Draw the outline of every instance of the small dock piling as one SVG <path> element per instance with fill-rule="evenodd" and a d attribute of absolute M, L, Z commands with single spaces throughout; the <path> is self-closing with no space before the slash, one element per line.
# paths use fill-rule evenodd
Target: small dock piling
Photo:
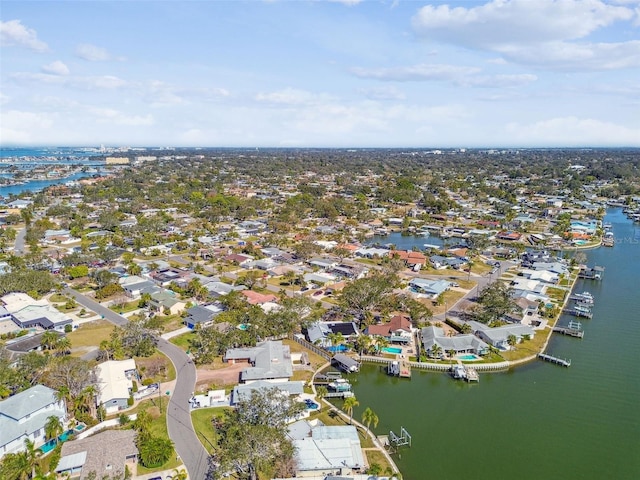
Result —
<path fill-rule="evenodd" d="M 562 359 L 543 353 L 539 353 L 538 356 L 541 360 L 556 364 L 561 366 L 568 367 L 571 365 L 571 360 Z"/>

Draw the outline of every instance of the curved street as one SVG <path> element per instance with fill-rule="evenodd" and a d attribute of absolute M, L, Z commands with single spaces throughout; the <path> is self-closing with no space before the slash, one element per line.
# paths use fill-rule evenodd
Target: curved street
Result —
<path fill-rule="evenodd" d="M 163 339 L 159 339 L 158 349 L 170 359 L 174 365 L 176 372 L 176 383 L 175 390 L 170 395 L 167 413 L 167 422 L 169 437 L 174 442 L 175 450 L 187 469 L 190 480 L 201 480 L 205 478 L 208 467 L 208 454 L 197 437 L 191 419 L 189 405 L 189 400 L 195 388 L 196 376 L 196 369 L 189 356 L 179 348 Z M 117 326 L 121 326 L 127 323 L 127 319 L 79 292 L 68 287 L 64 289 L 64 293 L 71 296 L 81 305 L 93 311 Z"/>

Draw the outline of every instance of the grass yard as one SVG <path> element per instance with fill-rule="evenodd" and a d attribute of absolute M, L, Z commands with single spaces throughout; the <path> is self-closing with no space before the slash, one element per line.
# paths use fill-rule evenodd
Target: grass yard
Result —
<path fill-rule="evenodd" d="M 215 408 L 206 408 L 193 410 L 191 413 L 191 417 L 195 432 L 205 448 L 209 453 L 213 453 L 215 445 L 217 441 L 217 433 L 210 420 L 214 417 L 222 417 L 224 413 L 229 407 L 217 407 Z"/>
<path fill-rule="evenodd" d="M 137 301 L 133 301 L 127 303 L 115 305 L 110 306 L 109 309 L 110 309 L 117 313 L 121 314 L 130 312 L 139 309 L 138 303 L 140 303 Z"/>
<path fill-rule="evenodd" d="M 314 371 L 327 362 L 324 358 L 308 350 L 301 345 L 294 341 L 289 339 L 283 339 L 282 343 L 289 346 L 292 353 L 302 352 L 306 352 L 307 355 L 311 364 L 311 366 Z"/>
<path fill-rule="evenodd" d="M 151 435 L 163 438 L 169 438 L 166 420 L 166 414 L 169 398 L 165 396 L 155 397 L 142 401 L 133 409 L 126 412 L 127 416 L 146 409 L 152 417 L 150 428 Z M 151 469 L 145 467 L 138 463 L 137 468 L 137 474 L 142 475 L 165 470 L 172 470 L 177 468 L 183 463 L 177 460 L 177 456 L 174 451 L 169 460 L 161 466 Z"/>
<path fill-rule="evenodd" d="M 170 339 L 169 341 L 177 346 L 186 352 L 190 347 L 190 341 L 196 337 L 196 333 L 192 331 L 177 336 Z"/>
<path fill-rule="evenodd" d="M 391 472 L 391 467 L 383 453 L 378 450 L 366 450 L 365 453 L 367 458 L 367 462 L 370 467 L 375 464 L 379 465 L 381 468 L 383 473 Z"/>
<path fill-rule="evenodd" d="M 67 335 L 73 347 L 82 347 L 99 346 L 102 340 L 109 340 L 110 335 L 114 328 L 114 325 L 105 320 L 97 320 L 81 324 L 78 328 L 68 334 Z"/>

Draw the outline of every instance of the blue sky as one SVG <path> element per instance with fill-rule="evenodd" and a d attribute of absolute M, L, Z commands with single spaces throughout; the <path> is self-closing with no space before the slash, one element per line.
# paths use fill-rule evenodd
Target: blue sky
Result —
<path fill-rule="evenodd" d="M 2 1 L 0 12 L 0 145 L 256 146 L 387 147 L 578 146 L 640 146 L 640 0 L 613 0 L 373 1 L 123 1 L 38 1 Z"/>

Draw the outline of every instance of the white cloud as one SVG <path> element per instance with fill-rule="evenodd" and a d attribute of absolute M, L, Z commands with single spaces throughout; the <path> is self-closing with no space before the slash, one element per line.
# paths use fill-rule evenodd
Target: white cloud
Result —
<path fill-rule="evenodd" d="M 361 78 L 370 78 L 385 81 L 447 81 L 459 86 L 476 87 L 493 87 L 497 88 L 521 86 L 535 81 L 537 77 L 531 74 L 517 74 L 485 75 L 481 74 L 481 69 L 474 67 L 435 64 L 421 64 L 415 66 L 373 69 L 353 68 L 352 73 Z"/>
<path fill-rule="evenodd" d="M 61 61 L 55 61 L 51 63 L 43 66 L 42 65 L 41 70 L 45 73 L 56 75 L 69 75 L 70 71 L 66 64 Z"/>
<path fill-rule="evenodd" d="M 460 79 L 458 83 L 461 85 L 468 86 L 490 88 L 504 88 L 521 86 L 529 84 L 537 80 L 537 76 L 530 74 L 502 74 L 498 75 L 489 75 L 471 76 Z"/>
<path fill-rule="evenodd" d="M 151 106 L 156 107 L 166 107 L 189 104 L 195 102 L 203 102 L 216 101 L 229 96 L 230 92 L 224 88 L 214 87 L 183 87 L 174 85 L 158 80 L 154 80 L 147 86 L 147 90 L 145 94 Z"/>
<path fill-rule="evenodd" d="M 638 66 L 638 41 L 612 43 L 592 43 L 579 41 L 600 29 L 610 26 L 619 21 L 629 21 L 639 17 L 631 8 L 607 4 L 600 0 L 493 0 L 486 4 L 471 8 L 428 5 L 420 9 L 411 21 L 416 33 L 426 39 L 460 45 L 472 49 L 482 49 L 499 53 L 508 61 L 556 69 L 591 70 L 626 68 Z"/>
<path fill-rule="evenodd" d="M 129 85 L 126 81 L 117 77 L 108 75 L 100 76 L 63 76 L 44 73 L 37 73 L 19 72 L 11 75 L 11 78 L 24 82 L 52 84 L 59 85 L 86 90 L 103 89 L 117 89 Z"/>
<path fill-rule="evenodd" d="M 504 48 L 502 53 L 508 60 L 529 65 L 544 67 L 556 70 L 607 70 L 640 67 L 640 41 L 630 41 L 621 43 L 595 43 L 583 44 L 564 42 L 550 42 L 542 45 Z"/>
<path fill-rule="evenodd" d="M 520 143 L 526 145 L 573 146 L 640 146 L 640 129 L 625 126 L 589 118 L 583 119 L 572 116 L 548 119 L 529 124 L 510 123 L 506 127 L 506 131 L 511 137 L 514 144 Z"/>
<path fill-rule="evenodd" d="M 406 95 L 400 90 L 393 86 L 389 86 L 385 85 L 385 86 L 369 88 L 361 89 L 360 93 L 364 94 L 366 97 L 372 100 L 402 100 L 406 99 Z"/>
<path fill-rule="evenodd" d="M 259 102 L 281 105 L 311 105 L 329 101 L 333 98 L 326 94 L 315 94 L 307 91 L 291 88 L 287 88 L 282 90 L 266 93 L 259 92 L 255 97 L 255 100 Z"/>
<path fill-rule="evenodd" d="M 454 80 L 462 76 L 478 73 L 480 69 L 473 67 L 469 67 L 441 64 L 421 64 L 412 66 L 388 68 L 369 69 L 357 67 L 351 69 L 352 73 L 361 78 L 368 78 L 386 81 L 414 81 L 437 80 Z"/>
<path fill-rule="evenodd" d="M 582 38 L 602 27 L 610 25 L 619 20 L 630 20 L 633 16 L 633 11 L 625 7 L 608 5 L 599 0 L 494 0 L 483 5 L 470 8 L 458 7 L 452 8 L 447 5 L 434 6 L 430 5 L 421 8 L 412 21 L 417 32 L 430 39 L 449 41 L 453 43 L 475 47 L 480 46 L 493 48 L 512 43 L 522 44 L 566 40 Z"/>
<path fill-rule="evenodd" d="M 354 6 L 362 2 L 364 0 L 327 0 L 331 3 L 340 3 L 349 6 Z"/>
<path fill-rule="evenodd" d="M 4 105 L 10 102 L 10 97 L 0 92 L 0 105 Z"/>
<path fill-rule="evenodd" d="M 48 130 L 54 123 L 52 115 L 44 113 L 38 113 L 16 110 L 10 110 L 2 113 L 2 129 L 0 129 L 0 144 L 26 144 L 38 139 L 43 130 Z"/>
<path fill-rule="evenodd" d="M 135 126 L 149 126 L 154 124 L 155 120 L 153 116 L 149 114 L 143 116 L 139 115 L 130 115 L 114 109 L 108 108 L 103 108 L 89 107 L 88 109 L 89 113 L 96 117 L 100 122 L 111 123 L 116 125 Z"/>
<path fill-rule="evenodd" d="M 112 60 L 123 61 L 125 57 L 115 57 L 111 54 L 104 48 L 100 47 L 90 44 L 81 44 L 76 47 L 75 55 L 85 60 L 94 62 L 101 61 L 108 61 Z"/>
<path fill-rule="evenodd" d="M 47 44 L 38 39 L 36 31 L 23 26 L 20 20 L 11 20 L 6 22 L 0 21 L 0 46 L 20 46 L 28 48 L 37 52 L 45 52 L 49 50 L 49 48 Z"/>

